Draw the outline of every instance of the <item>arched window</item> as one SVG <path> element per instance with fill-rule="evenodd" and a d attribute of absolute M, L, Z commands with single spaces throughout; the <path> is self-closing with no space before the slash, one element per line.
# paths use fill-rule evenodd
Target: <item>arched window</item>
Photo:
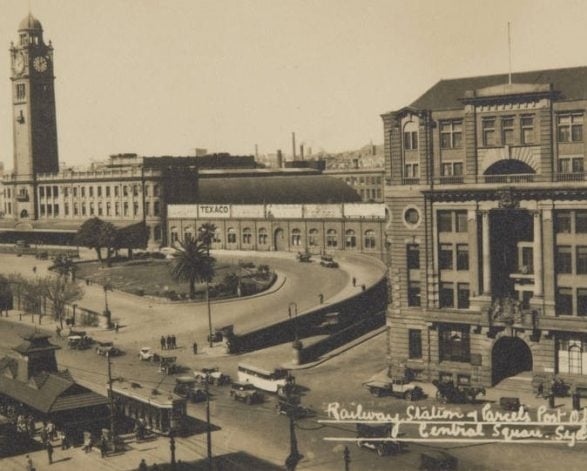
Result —
<path fill-rule="evenodd" d="M 216 243 L 220 243 L 221 241 L 221 232 L 220 228 L 216 227 L 214 231 L 214 235 L 213 242 Z"/>
<path fill-rule="evenodd" d="M 582 345 L 581 341 L 571 340 L 570 342 L 569 340 L 568 358 L 569 374 L 582 374 Z"/>
<path fill-rule="evenodd" d="M 231 227 L 232 228 L 228 228 L 227 233 L 227 243 L 231 244 L 235 244 L 237 241 L 237 236 L 236 231 L 235 229 Z"/>
<path fill-rule="evenodd" d="M 250 228 L 244 228 L 242 231 L 242 243 L 248 245 L 252 243 L 252 233 Z"/>
<path fill-rule="evenodd" d="M 334 229 L 329 229 L 326 234 L 326 246 L 329 247 L 334 248 L 338 246 L 337 231 Z"/>
<path fill-rule="evenodd" d="M 291 231 L 291 242 L 292 246 L 298 247 L 301 246 L 301 230 L 296 228 Z"/>
<path fill-rule="evenodd" d="M 268 241 L 268 234 L 267 229 L 263 228 L 260 228 L 258 231 L 258 244 L 261 245 L 267 245 Z"/>
<path fill-rule="evenodd" d="M 376 242 L 375 231 L 371 230 L 367 230 L 364 235 L 364 247 L 367 249 L 375 249 L 376 247 Z"/>
<path fill-rule="evenodd" d="M 316 229 L 311 229 L 309 230 L 308 239 L 308 245 L 311 246 L 318 246 L 319 235 L 319 231 Z"/>
<path fill-rule="evenodd" d="M 355 248 L 356 246 L 356 235 L 354 230 L 350 229 L 346 231 L 345 236 L 345 247 L 348 248 Z"/>
<path fill-rule="evenodd" d="M 172 244 L 177 242 L 179 239 L 179 235 L 177 227 L 176 228 L 175 226 L 170 228 L 170 236 L 171 242 Z"/>
<path fill-rule="evenodd" d="M 28 211 L 25 209 L 23 209 L 20 214 L 20 218 L 28 218 Z"/>
<path fill-rule="evenodd" d="M 161 227 L 160 225 L 156 225 L 153 230 L 154 240 L 156 241 L 160 241 L 161 239 Z"/>
<path fill-rule="evenodd" d="M 415 121 L 410 121 L 405 124 L 403 132 L 403 145 L 405 150 L 414 150 L 418 149 L 418 125 Z"/>

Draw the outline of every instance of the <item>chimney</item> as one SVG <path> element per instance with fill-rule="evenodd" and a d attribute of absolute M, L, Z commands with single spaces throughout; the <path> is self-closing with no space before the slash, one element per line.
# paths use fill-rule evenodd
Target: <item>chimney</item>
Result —
<path fill-rule="evenodd" d="M 278 149 L 277 152 L 277 168 L 283 168 L 283 155 L 281 149 Z"/>
<path fill-rule="evenodd" d="M 296 158 L 296 145 L 295 132 L 292 132 L 292 145 L 293 155 L 292 160 L 294 161 L 298 160 Z"/>
<path fill-rule="evenodd" d="M 304 146 L 302 143 L 300 146 L 300 160 L 304 161 Z"/>

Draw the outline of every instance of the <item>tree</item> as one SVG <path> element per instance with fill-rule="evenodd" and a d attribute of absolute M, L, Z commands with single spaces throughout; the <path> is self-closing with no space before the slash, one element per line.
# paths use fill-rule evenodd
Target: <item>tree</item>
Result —
<path fill-rule="evenodd" d="M 37 281 L 39 288 L 39 293 L 47 298 L 52 303 L 54 318 L 59 321 L 61 327 L 63 330 L 63 320 L 66 305 L 71 304 L 80 299 L 83 295 L 83 289 L 77 283 L 69 281 L 66 277 L 60 276 L 49 276 L 38 280 Z"/>
<path fill-rule="evenodd" d="M 124 248 L 128 249 L 129 258 L 132 258 L 132 249 L 145 249 L 147 246 L 149 234 L 149 230 L 144 222 L 140 222 L 117 230 L 117 237 L 116 248 Z"/>
<path fill-rule="evenodd" d="M 10 285 L 9 279 L 2 275 L 0 275 L 0 316 L 2 311 L 7 311 L 12 308 L 12 291 Z"/>
<path fill-rule="evenodd" d="M 72 281 L 75 281 L 75 274 L 77 271 L 77 267 L 74 262 L 72 258 L 68 256 L 63 254 L 59 254 L 54 259 L 52 268 L 58 275 L 63 276 L 68 279 L 71 274 Z"/>
<path fill-rule="evenodd" d="M 102 249 L 107 248 L 107 263 L 110 264 L 110 259 L 112 252 L 116 247 L 117 237 L 117 233 L 116 229 L 112 223 L 106 222 L 96 217 L 84 221 L 76 235 L 76 240 L 77 244 L 91 249 L 95 249 L 99 260 L 103 262 L 102 253 Z"/>
<path fill-rule="evenodd" d="M 172 278 L 177 281 L 187 281 L 189 284 L 189 295 L 192 300 L 195 296 L 195 285 L 196 281 L 209 283 L 214 277 L 214 269 L 215 259 L 209 255 L 207 246 L 203 242 L 198 240 L 187 239 L 183 242 L 180 242 L 171 271 Z"/>

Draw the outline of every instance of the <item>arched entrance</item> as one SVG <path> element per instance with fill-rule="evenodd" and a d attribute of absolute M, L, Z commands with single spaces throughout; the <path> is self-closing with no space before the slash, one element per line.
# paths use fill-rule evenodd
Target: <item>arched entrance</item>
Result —
<path fill-rule="evenodd" d="M 274 247 L 276 251 L 286 251 L 287 249 L 287 241 L 285 237 L 284 230 L 280 228 L 279 228 L 275 230 L 274 235 Z"/>
<path fill-rule="evenodd" d="M 532 355 L 531 351 L 527 344 L 521 339 L 517 337 L 503 337 L 495 342 L 492 352 L 492 384 L 494 385 L 506 378 L 517 374 L 524 371 L 531 371 L 533 366 Z"/>

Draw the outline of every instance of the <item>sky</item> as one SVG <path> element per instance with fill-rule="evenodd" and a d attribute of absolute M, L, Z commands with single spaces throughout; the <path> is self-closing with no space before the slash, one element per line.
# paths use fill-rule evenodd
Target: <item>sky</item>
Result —
<path fill-rule="evenodd" d="M 296 131 L 297 142 L 318 151 L 340 152 L 383 141 L 381 114 L 409 104 L 440 79 L 508 72 L 507 22 L 511 22 L 512 71 L 520 71 L 585 65 L 587 0 L 495 0 L 491 1 L 453 0 L 0 0 L 0 67 L 5 68 L 0 81 L 0 161 L 12 169 L 12 132 L 9 45 L 17 39 L 18 24 L 30 9 L 43 25 L 45 41 L 53 42 L 60 161 L 79 166 L 117 153 L 132 152 L 142 155 L 193 155 L 195 147 L 241 155 L 254 153 L 256 143 L 260 153 L 274 153 L 278 148 L 291 155 L 291 132 Z"/>

